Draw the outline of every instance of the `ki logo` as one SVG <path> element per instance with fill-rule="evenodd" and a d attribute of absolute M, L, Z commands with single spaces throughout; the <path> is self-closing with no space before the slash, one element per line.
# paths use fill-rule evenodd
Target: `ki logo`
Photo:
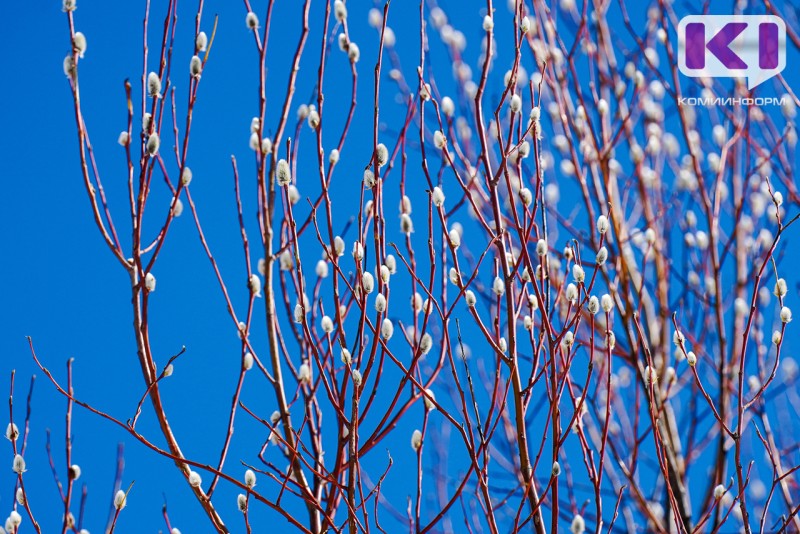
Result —
<path fill-rule="evenodd" d="M 680 22 L 678 28 L 678 58 L 680 72 L 689 77 L 746 77 L 748 89 L 752 89 L 781 72 L 786 67 L 786 26 L 780 17 L 768 15 L 694 15 L 685 17 Z"/>

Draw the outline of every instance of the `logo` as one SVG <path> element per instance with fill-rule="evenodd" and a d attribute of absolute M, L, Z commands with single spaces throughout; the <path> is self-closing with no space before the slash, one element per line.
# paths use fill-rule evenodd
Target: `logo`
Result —
<path fill-rule="evenodd" d="M 752 89 L 783 71 L 786 65 L 786 27 L 782 19 L 776 16 L 766 15 L 695 15 L 684 17 L 678 27 L 678 60 L 680 72 L 689 77 L 746 77 L 748 89 Z"/>

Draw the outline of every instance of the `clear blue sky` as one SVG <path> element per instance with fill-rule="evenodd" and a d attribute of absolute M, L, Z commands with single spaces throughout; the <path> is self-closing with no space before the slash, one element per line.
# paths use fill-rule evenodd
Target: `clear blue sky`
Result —
<path fill-rule="evenodd" d="M 3 188 L 0 205 L 3 252 L 0 263 L 3 292 L 0 326 L 0 393 L 7 394 L 11 369 L 17 369 L 15 421 L 24 418 L 24 399 L 34 367 L 24 336 L 32 336 L 40 358 L 63 382 L 66 359 L 75 358 L 75 392 L 78 397 L 125 421 L 143 392 L 131 326 L 129 280 L 104 245 L 94 225 L 79 170 L 76 131 L 68 84 L 61 63 L 69 48 L 67 20 L 56 0 L 8 3 L 0 20 L 0 31 L 7 41 L 3 81 L 4 120 L 0 135 Z M 169 411 L 184 414 L 170 419 L 187 457 L 215 462 L 238 369 L 238 343 L 214 277 L 187 210 L 174 225 L 156 269 L 158 284 L 152 308 L 152 342 L 162 359 L 186 345 L 187 351 L 163 392 Z M 257 75 L 252 35 L 245 28 L 241 2 L 207 1 L 202 28 L 210 34 L 214 13 L 220 16 L 216 41 L 203 77 L 195 114 L 189 164 L 195 172 L 191 190 L 204 222 L 206 236 L 233 293 L 234 304 L 244 310 L 246 295 L 229 156 L 235 154 L 252 193 L 253 160 L 248 144 L 250 118 L 256 113 Z M 128 242 L 125 159 L 116 139 L 126 120 L 123 80 L 130 77 L 136 90 L 141 72 L 141 22 L 144 3 L 79 0 L 75 26 L 89 38 L 86 59 L 81 62 L 80 81 L 85 114 L 104 184 L 124 243 Z M 162 530 L 161 507 L 166 498 L 174 525 L 186 532 L 208 532 L 197 504 L 171 462 L 151 453 L 124 433 L 78 407 L 74 414 L 74 461 L 82 466 L 89 493 L 84 526 L 94 533 L 103 531 L 111 498 L 117 443 L 126 444 L 124 484 L 136 482 L 117 532 L 123 533 Z M 61 519 L 60 501 L 44 454 L 45 429 L 51 428 L 55 461 L 63 481 L 64 400 L 39 372 L 34 391 L 26 482 L 33 507 L 46 532 L 54 532 Z M 366 24 L 368 1 L 349 1 L 352 38 L 361 46 L 358 110 L 334 199 L 344 204 L 359 192 L 359 180 L 371 147 L 372 68 L 375 60 L 377 33 Z M 284 91 L 287 66 L 298 36 L 299 20 L 294 2 L 278 1 L 270 47 L 269 103 L 275 107 Z M 412 80 L 419 50 L 417 1 L 395 0 L 388 15 L 404 59 L 402 70 Z M 468 35 L 467 56 L 474 68 L 480 49 L 483 2 L 441 0 L 454 24 Z M 344 57 L 334 46 L 325 95 L 331 121 L 341 121 L 349 97 L 350 80 Z M 413 481 L 400 475 L 413 459 L 408 443 L 411 425 L 386 442 L 396 462 L 397 482 L 386 490 L 399 511 L 405 512 L 405 496 L 413 492 Z M 240 476 L 239 458 L 253 461 L 259 444 L 267 437 L 263 429 L 240 412 L 227 472 Z M 310 41 L 305 54 L 295 103 L 308 102 L 314 88 L 319 51 L 320 3 L 314 1 Z M 185 100 L 186 78 L 183 74 L 191 54 L 194 3 L 182 2 L 175 61 L 179 101 Z M 13 503 L 10 445 L 0 447 L 0 517 L 4 518 Z M 222 485 L 215 498 L 234 532 L 244 531 L 235 504 L 236 491 Z M 275 408 L 273 393 L 265 384 L 245 390 L 244 401 L 267 417 Z M 387 79 L 384 86 L 382 120 L 392 132 L 402 119 L 404 108 L 394 102 L 395 89 Z M 430 62 L 448 78 L 450 66 L 436 37 Z M 139 429 L 160 442 L 152 413 L 145 411 Z M 158 183 L 150 201 L 154 212 L 167 204 L 167 189 Z M 154 2 L 152 36 L 160 35 L 165 2 Z M 277 516 L 262 512 L 252 514 L 256 532 L 263 532 Z M 250 235 L 256 236 L 253 195 L 244 201 Z M 387 457 L 381 449 L 369 460 L 376 478 Z M 638 2 L 630 2 L 631 15 L 641 24 L 644 15 Z M 495 7 L 505 23 L 510 17 L 503 0 Z M 393 187 L 386 205 L 396 207 L 399 192 Z M 791 84 L 798 86 L 797 68 L 785 71 Z M 393 239 L 400 240 L 397 220 L 389 218 Z M 501 60 L 493 75 L 498 81 L 507 67 Z M 423 181 L 416 166 L 410 178 L 421 187 Z M 631 42 L 617 19 L 620 40 Z M 271 107 L 269 125 L 274 128 L 276 113 Z M 793 49 L 788 60 L 797 64 L 797 51 Z M 254 1 L 261 15 L 266 2 Z M 779 94 L 770 85 L 763 94 Z"/>

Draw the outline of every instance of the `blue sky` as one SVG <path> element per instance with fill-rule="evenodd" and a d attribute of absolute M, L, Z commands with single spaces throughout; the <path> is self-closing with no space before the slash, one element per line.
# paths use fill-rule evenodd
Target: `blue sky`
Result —
<path fill-rule="evenodd" d="M 24 400 L 34 368 L 24 336 L 32 336 L 40 360 L 64 382 L 66 359 L 75 357 L 74 382 L 76 396 L 125 421 L 144 392 L 131 329 L 129 278 L 105 247 L 93 222 L 80 174 L 73 108 L 61 61 L 69 49 L 67 20 L 56 0 L 16 3 L 5 6 L 0 28 L 9 46 L 4 61 L 4 124 L 0 138 L 4 192 L 0 197 L 0 224 L 5 248 L 0 265 L 4 310 L 0 324 L 0 391 L 8 392 L 10 369 L 17 369 L 14 420 L 24 418 Z M 162 361 L 185 345 L 188 349 L 163 391 L 168 410 L 183 414 L 170 420 L 187 456 L 213 463 L 217 457 L 238 369 L 239 343 L 188 210 L 175 222 L 156 268 L 158 287 L 151 312 L 153 346 Z M 247 297 L 230 162 L 234 154 L 242 172 L 248 230 L 255 237 L 254 164 L 248 145 L 250 119 L 257 111 L 256 50 L 244 23 L 244 9 L 239 2 L 207 1 L 202 28 L 210 34 L 214 14 L 219 14 L 218 33 L 201 83 L 188 162 L 195 174 L 191 188 L 209 242 L 238 309 L 245 310 Z M 141 22 L 144 3 L 79 0 L 75 26 L 89 38 L 86 58 L 80 65 L 81 99 L 103 182 L 124 244 L 129 242 L 125 157 L 116 140 L 127 123 L 123 80 L 131 78 L 136 92 L 141 74 Z M 77 407 L 74 414 L 74 462 L 81 465 L 88 492 L 84 527 L 101 533 L 111 502 L 117 443 L 125 443 L 125 484 L 136 481 L 118 533 L 162 530 L 161 507 L 166 500 L 173 523 L 185 532 L 208 532 L 195 522 L 201 511 L 171 462 L 153 454 L 123 432 Z M 56 530 L 61 518 L 58 495 L 44 452 L 46 428 L 51 430 L 55 462 L 63 481 L 64 407 L 67 401 L 37 372 L 25 480 L 34 510 L 46 533 Z M 334 195 L 344 229 L 347 210 L 357 200 L 361 174 L 371 151 L 372 68 L 376 55 L 377 34 L 366 22 L 369 2 L 350 1 L 351 32 L 361 48 L 358 108 Z M 286 74 L 300 27 L 294 2 L 277 2 L 270 47 L 268 105 L 277 106 L 285 89 Z M 388 15 L 404 60 L 401 69 L 412 80 L 419 51 L 417 3 L 395 0 Z M 350 81 L 346 58 L 333 46 L 325 90 L 328 120 L 337 124 L 324 144 L 332 146 L 349 101 Z M 441 1 L 453 23 L 468 35 L 467 57 L 473 68 L 480 51 L 480 20 L 486 11 L 483 2 Z M 385 491 L 401 514 L 414 485 L 399 475 L 414 459 L 407 442 L 414 424 L 391 436 L 385 445 L 396 462 L 398 477 Z M 266 433 L 259 424 L 240 413 L 226 471 L 240 477 L 239 458 L 252 462 Z M 319 54 L 320 2 L 313 2 L 310 37 L 292 111 L 312 96 Z M 188 66 L 193 37 L 193 5 L 182 3 L 174 70 Z M 382 97 L 382 131 L 396 132 L 406 108 L 394 101 L 395 86 L 385 79 Z M 276 408 L 271 390 L 263 383 L 245 389 L 244 402 L 266 417 Z M 244 531 L 235 504 L 236 491 L 222 484 L 215 498 L 235 532 Z M 410 148 L 412 200 L 424 199 L 417 149 Z M 0 517 L 13 503 L 11 471 L 0 470 Z M 449 59 L 435 37 L 429 62 L 449 80 Z M 149 200 L 153 214 L 167 210 L 169 193 L 160 182 Z M 388 459 L 384 450 L 376 450 L 367 461 L 373 477 L 379 476 Z M 163 22 L 164 2 L 154 2 L 151 48 Z M 251 516 L 256 532 L 281 519 L 260 511 Z M 139 431 L 159 439 L 153 415 L 145 410 Z M 179 105 L 185 99 L 186 76 L 176 77 Z M 391 215 L 388 220 L 392 238 L 400 242 L 399 222 Z M 400 191 L 394 186 L 387 194 L 386 206 L 397 206 Z M 644 9 L 631 1 L 631 18 L 642 21 Z M 506 68 L 502 55 L 492 76 L 499 80 Z M 0 462 L 11 463 L 10 446 L 2 445 Z M 310 132 L 304 127 L 305 153 L 312 157 Z M 799 86 L 796 68 L 785 72 L 793 87 Z M 460 472 L 463 458 L 450 458 L 452 472 Z M 511 18 L 502 0 L 496 8 L 506 22 Z M 298 164 L 313 176 L 313 161 Z M 160 217 L 153 217 L 147 229 L 154 233 Z M 268 113 L 270 128 L 276 123 L 274 106 Z M 312 196 L 317 185 L 302 189 L 303 196 Z M 499 97 L 499 81 L 487 99 Z M 264 344 L 264 333 L 255 333 L 254 342 Z M 623 41 L 629 41 L 613 11 Z M 791 48 L 789 62 L 798 60 L 797 50 Z M 266 2 L 255 0 L 260 14 Z M 778 93 L 769 85 L 762 94 Z M 392 513 L 382 512 L 392 525 Z"/>

